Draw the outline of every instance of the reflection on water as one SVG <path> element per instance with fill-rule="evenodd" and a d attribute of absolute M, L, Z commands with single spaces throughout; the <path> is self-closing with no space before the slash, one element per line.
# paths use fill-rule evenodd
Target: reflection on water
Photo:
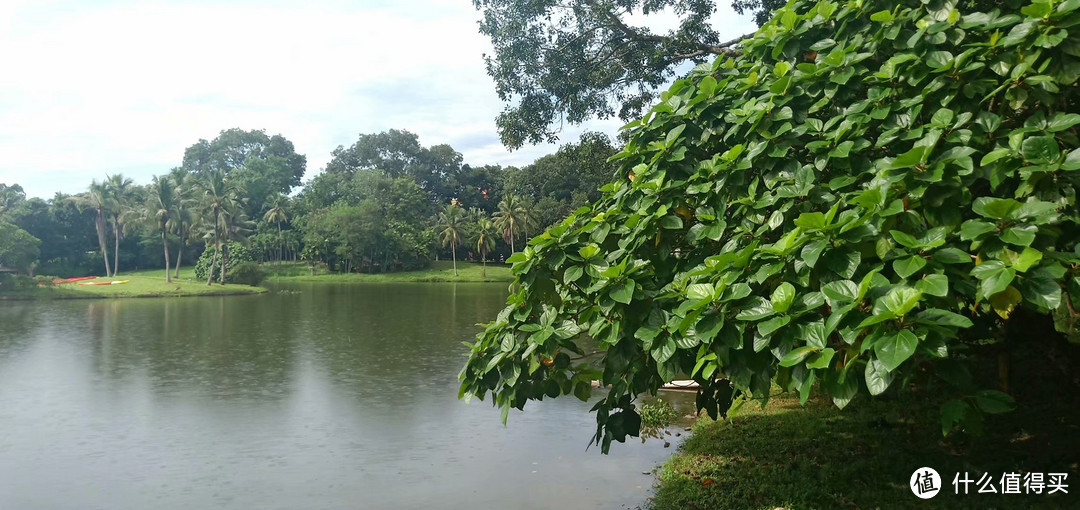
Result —
<path fill-rule="evenodd" d="M 671 453 L 657 441 L 613 446 L 612 456 L 584 450 L 594 426 L 587 404 L 571 398 L 543 402 L 511 415 L 509 427 L 499 425 L 498 412 L 483 401 L 466 405 L 456 399 L 457 375 L 476 324 L 492 318 L 505 300 L 505 286 L 496 284 L 401 284 L 393 285 L 297 285 L 298 293 L 218 298 L 42 302 L 0 302 L 0 508 L 101 509 L 242 508 L 608 508 L 640 505 L 654 480 L 643 474 Z"/>

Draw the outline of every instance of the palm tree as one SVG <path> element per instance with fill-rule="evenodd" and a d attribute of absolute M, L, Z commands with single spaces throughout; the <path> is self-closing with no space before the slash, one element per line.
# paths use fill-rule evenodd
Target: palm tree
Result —
<path fill-rule="evenodd" d="M 447 206 L 439 215 L 439 221 L 438 226 L 442 229 L 439 235 L 443 246 L 449 245 L 452 251 L 454 275 L 458 276 L 456 264 L 456 246 L 461 243 L 462 238 L 465 225 L 464 218 L 465 214 L 463 209 L 456 205 L 452 204 Z"/>
<path fill-rule="evenodd" d="M 524 206 L 523 199 L 513 194 L 507 194 L 498 205 L 498 209 L 494 215 L 495 220 L 494 224 L 497 229 L 502 232 L 503 239 L 510 244 L 512 253 L 516 252 L 514 241 L 528 225 L 531 221 L 528 210 Z"/>
<path fill-rule="evenodd" d="M 74 196 L 69 199 L 81 210 L 88 208 L 95 211 L 95 228 L 103 258 L 107 276 L 112 276 L 109 260 L 107 240 L 107 223 L 106 218 L 110 215 L 108 193 L 104 183 L 93 180 L 87 192 Z"/>
<path fill-rule="evenodd" d="M 173 277 L 178 279 L 182 256 L 190 235 L 199 221 L 194 206 L 194 193 L 195 189 L 194 182 L 189 172 L 181 167 L 176 167 L 170 171 L 169 177 L 176 195 L 174 204 L 175 212 L 175 232 L 180 236 Z"/>
<path fill-rule="evenodd" d="M 288 216 L 285 209 L 287 205 L 287 200 L 285 196 L 281 194 L 276 194 L 270 201 L 270 207 L 263 216 L 263 220 L 267 222 L 277 223 L 279 251 L 278 263 L 280 264 L 283 258 L 284 244 L 282 238 L 281 223 L 289 220 Z"/>
<path fill-rule="evenodd" d="M 495 228 L 493 223 L 490 219 L 482 217 L 477 221 L 476 228 L 476 246 L 482 260 L 482 277 L 486 279 L 486 255 L 492 251 L 495 247 Z"/>
<path fill-rule="evenodd" d="M 208 171 L 205 176 L 198 184 L 203 193 L 203 207 L 206 212 L 206 219 L 209 230 L 208 234 L 214 243 L 215 251 L 210 266 L 211 270 L 208 272 L 207 285 L 212 283 L 215 265 L 220 255 L 222 271 L 221 283 L 224 283 L 225 257 L 223 242 L 224 227 L 227 226 L 229 213 L 235 210 L 237 202 L 237 188 L 226 179 L 225 173 L 221 170 Z"/>
<path fill-rule="evenodd" d="M 178 198 L 173 187 L 173 181 L 167 177 L 154 176 L 151 186 L 149 196 L 145 203 L 146 207 L 145 212 L 146 217 L 160 233 L 163 244 L 165 261 L 165 273 L 167 283 L 171 283 L 172 277 L 170 270 L 170 257 L 167 234 L 175 229 L 177 222 L 177 210 L 176 205 Z"/>
<path fill-rule="evenodd" d="M 104 183 L 110 205 L 115 242 L 114 243 L 114 260 L 111 276 L 115 276 L 118 272 L 119 243 L 123 234 L 124 224 L 132 208 L 130 208 L 133 182 L 130 178 L 126 178 L 121 174 L 116 174 L 108 177 Z"/>

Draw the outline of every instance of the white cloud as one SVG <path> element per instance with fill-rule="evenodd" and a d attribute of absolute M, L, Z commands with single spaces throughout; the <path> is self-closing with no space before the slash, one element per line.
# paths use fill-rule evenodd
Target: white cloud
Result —
<path fill-rule="evenodd" d="M 18 0 L 0 5 L 0 181 L 21 183 L 31 196 L 50 196 L 54 191 L 77 192 L 106 173 L 123 172 L 142 183 L 180 163 L 184 148 L 201 138 L 212 138 L 222 129 L 237 127 L 284 134 L 309 158 L 309 176 L 325 165 L 334 146 L 351 144 L 358 134 L 397 128 L 416 132 L 424 145 L 449 143 L 465 153 L 467 163 L 523 164 L 554 149 L 548 146 L 531 147 L 509 154 L 499 145 L 493 119 L 502 108 L 480 58 L 490 45 L 477 31 L 477 14 L 469 1 L 356 2 L 157 2 L 113 1 L 88 5 L 84 2 L 32 2 Z M 620 121 L 590 123 L 588 127 L 614 133 Z M 743 33 L 749 21 L 736 18 L 731 34 Z M 718 15 L 718 26 L 728 26 L 731 15 Z M 565 139 L 572 140 L 581 129 L 568 127 Z"/>

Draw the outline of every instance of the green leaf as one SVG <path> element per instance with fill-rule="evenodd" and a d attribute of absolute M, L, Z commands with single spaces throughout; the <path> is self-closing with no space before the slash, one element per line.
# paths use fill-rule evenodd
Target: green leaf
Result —
<path fill-rule="evenodd" d="M 941 71 L 946 70 L 951 67 L 952 64 L 955 59 L 952 53 L 945 51 L 933 51 L 925 56 L 925 61 L 928 66 L 935 70 Z"/>
<path fill-rule="evenodd" d="M 674 230 L 681 229 L 683 226 L 683 222 L 682 218 L 676 215 L 665 215 L 660 220 L 660 226 L 665 229 Z"/>
<path fill-rule="evenodd" d="M 973 212 L 981 216 L 994 219 L 1005 219 L 1021 207 L 1021 203 L 1012 199 L 1005 199 L 990 197 L 981 197 L 974 200 L 972 208 Z"/>
<path fill-rule="evenodd" d="M 1043 258 L 1043 254 L 1038 250 L 1029 247 L 1025 247 L 1023 251 L 1018 256 L 1011 266 L 1019 272 L 1026 272 Z"/>
<path fill-rule="evenodd" d="M 835 353 L 834 349 L 830 348 L 826 348 L 819 352 L 815 353 L 808 357 L 806 364 L 807 368 L 812 369 L 826 369 L 833 358 Z"/>
<path fill-rule="evenodd" d="M 628 279 L 623 282 L 610 289 L 608 294 L 611 299 L 619 303 L 628 304 L 631 302 L 636 285 L 635 281 L 631 279 Z"/>
<path fill-rule="evenodd" d="M 941 422 L 943 435 L 947 435 L 954 427 L 957 424 L 963 423 L 970 409 L 970 405 L 961 400 L 953 399 L 942 405 L 941 412 Z"/>
<path fill-rule="evenodd" d="M 999 414 L 1012 411 L 1016 408 L 1014 399 L 1009 395 L 999 391 L 991 390 L 985 390 L 977 392 L 975 396 L 977 406 L 984 412 L 990 414 Z"/>
<path fill-rule="evenodd" d="M 1080 123 L 1080 114 L 1074 113 L 1067 113 L 1059 112 L 1051 116 L 1047 123 L 1047 130 L 1051 132 L 1058 132 L 1066 130 L 1075 125 Z"/>
<path fill-rule="evenodd" d="M 768 336 L 789 323 L 792 317 L 786 315 L 773 318 L 759 323 L 757 327 L 758 333 L 763 336 Z"/>
<path fill-rule="evenodd" d="M 883 302 L 884 307 L 896 316 L 901 317 L 905 315 L 915 307 L 922 297 L 922 293 L 915 289 L 903 286 L 893 287 L 884 297 Z"/>
<path fill-rule="evenodd" d="M 783 367 L 790 367 L 799 364 L 811 354 L 816 353 L 816 350 L 810 347 L 800 347 L 790 351 L 780 359 L 779 365 Z"/>
<path fill-rule="evenodd" d="M 1072 171 L 1080 169 L 1080 148 L 1074 148 L 1068 152 L 1061 166 L 1062 170 Z"/>
<path fill-rule="evenodd" d="M 711 284 L 698 283 L 700 284 L 692 284 L 687 286 L 686 293 L 688 299 L 695 300 L 713 300 L 714 298 L 715 287 Z"/>
<path fill-rule="evenodd" d="M 857 299 L 859 291 L 858 285 L 849 280 L 840 280 L 827 283 L 821 289 L 830 307 L 835 308 L 844 304 L 853 302 Z"/>
<path fill-rule="evenodd" d="M 928 274 L 916 282 L 916 289 L 926 294 L 939 297 L 943 297 L 947 296 L 949 289 L 948 285 L 949 283 L 947 276 L 940 274 Z"/>
<path fill-rule="evenodd" d="M 806 230 L 820 230 L 826 226 L 825 215 L 820 212 L 813 212 L 809 213 L 802 213 L 794 222 L 795 226 L 800 227 Z"/>
<path fill-rule="evenodd" d="M 579 266 L 570 266 L 565 269 L 563 277 L 564 283 L 569 284 L 575 282 L 580 279 L 583 274 L 583 268 Z"/>
<path fill-rule="evenodd" d="M 964 251 L 956 248 L 943 248 L 943 249 L 935 251 L 931 257 L 936 261 L 945 264 L 962 264 L 971 263 L 972 259 L 971 255 Z M 992 231 L 994 225 L 990 225 Z"/>
<path fill-rule="evenodd" d="M 1024 140 L 1021 147 L 1021 153 L 1026 161 L 1036 164 L 1046 164 L 1052 162 L 1056 162 L 1060 155 L 1060 151 L 1056 140 L 1051 136 L 1035 136 Z"/>
<path fill-rule="evenodd" d="M 586 260 L 590 259 L 594 256 L 599 252 L 599 246 L 591 243 L 581 248 L 577 251 L 581 257 Z"/>
<path fill-rule="evenodd" d="M 909 257 L 895 260 L 893 263 L 893 270 L 902 278 L 906 278 L 919 271 L 927 264 L 926 259 L 916 255 L 914 255 Z"/>
<path fill-rule="evenodd" d="M 889 233 L 897 243 L 909 248 L 913 248 L 917 249 L 922 247 L 917 239 L 909 234 L 898 230 L 890 230 Z"/>
<path fill-rule="evenodd" d="M 795 296 L 795 290 L 792 284 L 787 282 L 783 282 L 775 289 L 771 296 L 771 301 L 773 309 L 776 313 L 784 313 L 790 308 Z"/>
<path fill-rule="evenodd" d="M 973 325 L 972 321 L 966 317 L 953 312 L 941 309 L 932 308 L 921 311 L 913 316 L 913 321 L 923 324 L 948 327 L 967 328 Z"/>
<path fill-rule="evenodd" d="M 664 341 L 659 343 L 652 351 L 652 356 L 657 363 L 661 364 L 665 362 L 673 356 L 677 347 L 675 341 L 669 337 L 664 339 Z"/>
<path fill-rule="evenodd" d="M 892 374 L 886 369 L 881 361 L 876 359 L 871 359 L 867 364 L 864 372 L 866 385 L 868 390 L 871 395 L 879 395 L 887 390 L 893 379 Z"/>
<path fill-rule="evenodd" d="M 1011 268 L 1007 268 L 1003 262 L 996 260 L 992 260 L 981 264 L 972 269 L 971 274 L 980 281 L 980 289 L 982 297 L 988 297 L 1002 291 L 1009 286 L 1015 276 L 1015 271 Z"/>
<path fill-rule="evenodd" d="M 997 227 L 992 223 L 976 220 L 968 220 L 961 224 L 961 240 L 974 240 L 987 233 L 994 231 Z"/>
<path fill-rule="evenodd" d="M 918 338 L 909 330 L 903 330 L 894 335 L 887 335 L 880 338 L 874 343 L 874 350 L 877 357 L 882 362 L 882 366 L 888 371 L 893 371 L 914 354 L 918 343 Z"/>
<path fill-rule="evenodd" d="M 922 163 L 927 152 L 927 147 L 918 146 L 902 154 L 895 159 L 892 164 L 892 168 L 896 169 L 913 167 Z"/>
<path fill-rule="evenodd" d="M 754 296 L 748 304 L 741 307 L 739 312 L 736 316 L 737 320 L 754 321 L 773 315 L 775 313 L 771 302 L 759 296 Z"/>
<path fill-rule="evenodd" d="M 1018 246 L 1028 246 L 1034 241 L 1039 228 L 1034 225 L 1018 225 L 1004 230 L 1001 235 L 1001 240 L 1008 243 Z"/>
<path fill-rule="evenodd" d="M 991 307 L 998 315 L 1007 320 L 1014 310 L 1023 300 L 1022 296 L 1018 289 L 1009 285 L 1006 289 L 991 296 L 989 300 Z"/>

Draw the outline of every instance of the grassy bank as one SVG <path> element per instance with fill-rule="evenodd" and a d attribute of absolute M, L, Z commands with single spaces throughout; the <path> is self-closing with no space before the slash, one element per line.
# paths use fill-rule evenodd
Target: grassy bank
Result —
<path fill-rule="evenodd" d="M 910 397 L 855 401 L 845 410 L 838 410 L 828 402 L 811 400 L 805 407 L 791 396 L 777 396 L 762 410 L 758 404 L 747 404 L 728 421 L 699 420 L 678 452 L 658 470 L 658 485 L 650 507 L 655 510 L 684 509 L 924 508 L 1077 508 L 1076 484 L 1080 474 L 1080 425 L 1076 420 L 1078 400 L 1074 393 L 1054 397 L 1055 403 L 1020 407 L 1012 413 L 987 417 L 986 435 L 942 438 L 936 407 Z M 1029 472 L 1068 472 L 1069 494 L 1001 495 L 1001 474 Z M 942 489 L 932 500 L 919 500 L 907 486 L 912 473 L 921 466 L 935 468 L 942 478 Z M 974 482 L 968 495 L 954 495 L 953 475 L 966 472 L 975 481 L 988 472 L 999 494 L 979 494 Z"/>
<path fill-rule="evenodd" d="M 43 286 L 28 289 L 8 290 L 0 290 L 0 299 L 73 299 L 200 296 L 251 294 L 266 292 L 266 288 L 243 285 L 217 285 L 207 286 L 204 281 L 198 281 L 194 276 L 194 268 L 182 268 L 179 277 L 174 279 L 172 283 L 166 283 L 164 270 L 155 270 L 122 272 L 115 277 L 99 278 L 91 281 L 116 281 L 129 280 L 128 284 L 114 285 L 79 285 L 71 283 Z"/>
<path fill-rule="evenodd" d="M 457 266 L 458 273 L 455 277 L 452 261 L 433 261 L 430 267 L 421 270 L 371 274 L 363 273 L 328 273 L 322 268 L 316 270 L 315 274 L 311 276 L 309 267 L 304 264 L 266 264 L 262 266 L 269 274 L 268 281 L 291 282 L 377 283 L 402 282 L 509 282 L 513 280 L 509 266 L 489 262 L 484 277 L 482 264 L 477 263 L 458 261 Z"/>

